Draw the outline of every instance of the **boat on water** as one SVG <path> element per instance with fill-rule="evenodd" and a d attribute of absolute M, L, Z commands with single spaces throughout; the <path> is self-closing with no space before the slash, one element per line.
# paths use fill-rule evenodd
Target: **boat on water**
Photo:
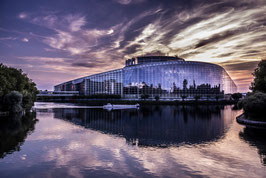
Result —
<path fill-rule="evenodd" d="M 139 109 L 140 105 L 139 104 L 131 105 L 116 105 L 109 103 L 108 104 L 103 106 L 103 109 L 111 110 L 114 109 L 112 110 L 117 109 Z"/>

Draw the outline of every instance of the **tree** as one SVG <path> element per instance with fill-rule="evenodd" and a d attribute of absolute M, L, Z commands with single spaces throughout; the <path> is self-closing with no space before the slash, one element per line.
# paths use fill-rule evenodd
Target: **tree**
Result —
<path fill-rule="evenodd" d="M 187 97 L 187 95 L 182 95 L 181 97 L 183 102 Z"/>
<path fill-rule="evenodd" d="M 22 105 L 24 108 L 27 107 L 31 107 L 36 99 L 36 95 L 38 92 L 37 87 L 36 89 L 36 84 L 30 79 L 28 77 L 21 69 L 11 68 L 13 67 L 8 67 L 2 64 L 0 64 L 0 106 L 3 105 L 4 97 L 8 94 L 13 91 L 17 91 L 23 95 L 22 100 Z"/>
<path fill-rule="evenodd" d="M 258 66 L 252 74 L 254 76 L 254 80 L 251 84 L 251 85 L 250 89 L 254 92 L 259 91 L 265 93 L 266 93 L 266 60 L 264 59 L 259 62 Z"/>
<path fill-rule="evenodd" d="M 233 99 L 238 102 L 241 97 L 242 99 L 242 94 L 240 93 L 235 93 L 231 95 L 232 99 Z"/>
<path fill-rule="evenodd" d="M 217 95 L 215 96 L 217 103 L 220 97 L 220 95 Z"/>
<path fill-rule="evenodd" d="M 245 114 L 250 117 L 256 119 L 256 118 L 260 118 L 266 121 L 265 115 L 266 101 L 266 93 L 259 92 L 255 92 L 248 95 L 242 100 L 238 103 L 238 107 L 241 109 L 243 108 Z"/>
<path fill-rule="evenodd" d="M 185 79 L 184 78 L 183 85 L 183 90 L 186 90 L 187 88 L 188 81 Z"/>
<path fill-rule="evenodd" d="M 177 89 L 175 82 L 173 82 L 173 93 L 176 93 Z"/>
<path fill-rule="evenodd" d="M 210 100 L 208 99 L 212 96 L 208 94 L 206 96 L 208 102 Z"/>
<path fill-rule="evenodd" d="M 145 100 L 149 98 L 149 95 L 147 94 L 143 94 L 142 93 L 141 98 Z"/>
<path fill-rule="evenodd" d="M 160 97 L 157 95 L 156 97 L 155 95 L 155 100 L 158 101 L 159 101 Z"/>
<path fill-rule="evenodd" d="M 195 95 L 194 97 L 195 101 L 197 101 L 202 97 L 199 95 Z"/>
<path fill-rule="evenodd" d="M 12 113 L 18 113 L 22 111 L 23 110 L 21 105 L 22 103 L 22 94 L 16 91 L 13 91 L 9 93 L 10 94 L 5 95 L 4 100 L 4 102 L 6 109 Z"/>

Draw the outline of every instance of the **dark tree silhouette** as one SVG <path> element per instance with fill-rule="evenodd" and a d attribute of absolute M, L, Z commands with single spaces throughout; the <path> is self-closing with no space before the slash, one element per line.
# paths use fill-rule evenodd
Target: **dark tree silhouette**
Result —
<path fill-rule="evenodd" d="M 245 115 L 257 120 L 261 120 L 266 121 L 265 115 L 266 101 L 266 93 L 259 92 L 255 92 L 250 94 L 242 100 L 239 103 L 238 101 L 238 106 L 240 109 L 243 108 Z"/>
<path fill-rule="evenodd" d="M 187 85 L 188 83 L 187 79 L 184 79 L 183 84 L 183 90 L 186 90 L 187 89 Z"/>
<path fill-rule="evenodd" d="M 233 93 L 231 97 L 236 101 L 239 101 L 240 98 L 242 98 L 242 94 L 240 93 L 234 93 L 234 95 Z"/>
<path fill-rule="evenodd" d="M 265 93 L 266 93 L 266 60 L 264 59 L 259 62 L 258 66 L 253 73 L 254 78 L 255 76 L 253 83 L 252 81 L 251 85 L 250 89 L 254 92 L 259 91 Z"/>
<path fill-rule="evenodd" d="M 187 97 L 187 95 L 182 95 L 181 97 L 183 102 Z"/>
<path fill-rule="evenodd" d="M 195 95 L 194 97 L 195 101 L 197 101 L 202 97 L 199 95 Z"/>

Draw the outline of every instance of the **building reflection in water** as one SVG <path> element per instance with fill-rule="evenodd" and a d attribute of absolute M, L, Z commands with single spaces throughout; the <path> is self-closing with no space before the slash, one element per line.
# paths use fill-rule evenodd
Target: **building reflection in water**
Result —
<path fill-rule="evenodd" d="M 38 121 L 36 118 L 36 113 L 27 113 L 23 116 L 21 112 L 20 114 L 16 114 L 8 117 L 6 118 L 1 118 L 0 123 L 0 158 L 4 158 L 7 154 L 11 154 L 15 151 L 20 151 L 20 147 L 22 146 L 26 139 L 28 135 L 32 133 L 34 131 L 36 122 Z"/>
<path fill-rule="evenodd" d="M 258 149 L 258 153 L 260 157 L 261 161 L 261 162 L 265 167 L 266 165 L 266 148 L 265 139 L 266 131 L 264 130 L 248 128 L 244 128 L 243 131 L 239 132 L 239 137 L 245 141 L 250 145 L 257 148 Z"/>
<path fill-rule="evenodd" d="M 222 137 L 224 133 L 232 121 L 230 117 L 226 121 L 223 107 L 213 106 L 147 106 L 142 108 L 139 110 L 115 110 L 110 112 L 100 109 L 71 109 L 67 108 L 63 109 L 54 109 L 54 117 L 60 119 L 72 122 L 72 123 L 83 126 L 90 129 L 99 131 L 108 134 L 124 137 L 129 144 L 141 146 L 147 146 L 164 147 L 183 144 L 196 144 L 214 141 Z"/>

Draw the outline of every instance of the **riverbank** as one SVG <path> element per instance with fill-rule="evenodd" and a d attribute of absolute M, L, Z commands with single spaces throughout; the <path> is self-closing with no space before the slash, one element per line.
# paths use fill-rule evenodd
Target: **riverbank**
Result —
<path fill-rule="evenodd" d="M 239 115 L 236 119 L 239 124 L 244 125 L 249 128 L 262 129 L 266 129 L 266 123 L 265 121 L 257 120 L 249 118 L 243 113 L 244 114 Z"/>
<path fill-rule="evenodd" d="M 137 103 L 141 105 L 229 105 L 236 104 L 237 102 L 233 100 L 217 100 L 219 101 L 213 100 L 197 100 L 199 101 L 193 100 L 183 100 L 185 101 L 179 100 L 158 100 L 160 101 L 152 100 L 134 100 L 114 99 L 76 99 L 68 98 L 64 99 L 56 98 L 58 99 L 52 98 L 48 98 L 44 99 L 39 99 L 36 101 L 41 102 L 46 102 L 75 103 L 79 103 L 89 105 L 103 105 L 108 103 L 117 104 L 137 104 Z"/>

